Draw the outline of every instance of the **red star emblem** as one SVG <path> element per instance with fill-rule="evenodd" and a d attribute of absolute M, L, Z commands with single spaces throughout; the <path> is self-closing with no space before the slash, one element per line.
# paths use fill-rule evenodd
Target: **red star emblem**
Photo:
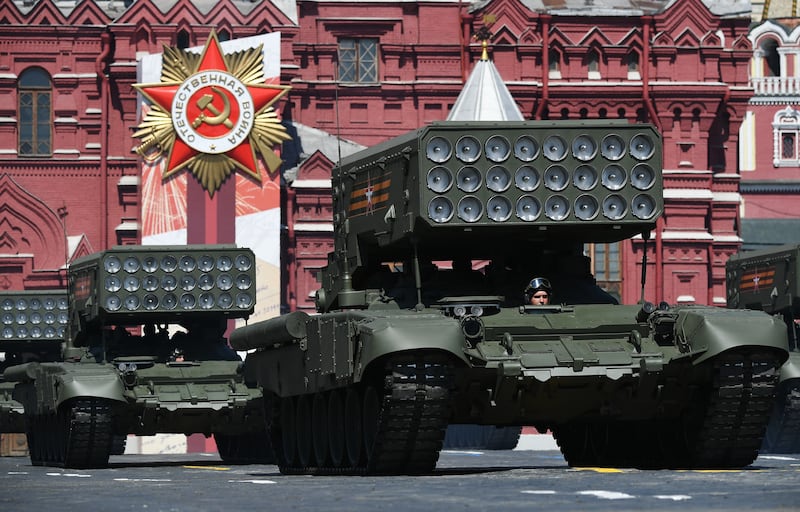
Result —
<path fill-rule="evenodd" d="M 167 177 L 187 166 L 191 167 L 202 183 L 207 184 L 200 175 L 218 172 L 215 155 L 225 155 L 236 167 L 261 181 L 255 150 L 262 151 L 272 141 L 253 135 L 253 127 L 258 124 L 257 117 L 288 91 L 288 87 L 246 81 L 236 76 L 223 53 L 217 35 L 212 32 L 195 69 L 191 70 L 183 82 L 162 80 L 160 84 L 138 84 L 134 85 L 148 100 L 170 114 L 175 141 L 170 148 L 163 177 Z M 147 133 L 146 123 L 141 126 L 142 130 L 136 136 Z M 164 67 L 172 65 L 165 57 Z M 210 181 L 218 184 L 224 178 Z M 208 189 L 213 196 L 214 190 Z"/>

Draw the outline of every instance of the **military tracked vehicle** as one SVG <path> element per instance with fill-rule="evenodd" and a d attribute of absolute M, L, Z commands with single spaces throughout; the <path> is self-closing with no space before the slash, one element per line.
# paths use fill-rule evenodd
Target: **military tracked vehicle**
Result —
<path fill-rule="evenodd" d="M 40 362 L 57 361 L 61 359 L 62 344 L 65 340 L 68 318 L 66 289 L 62 290 L 18 291 L 0 291 L 0 352 L 4 353 L 0 366 L 0 433 L 25 433 L 24 410 L 22 404 L 13 399 L 14 383 L 5 381 L 2 377 L 2 372 L 8 367 L 33 361 Z"/>
<path fill-rule="evenodd" d="M 776 395 L 776 401 L 764 440 L 762 451 L 774 453 L 800 453 L 800 333 L 798 323 L 800 319 L 800 244 L 795 243 L 763 250 L 742 252 L 732 256 L 726 264 L 727 306 L 731 308 L 745 308 L 764 311 L 782 318 L 786 325 L 791 357 L 780 369 L 780 383 Z"/>
<path fill-rule="evenodd" d="M 14 398 L 23 404 L 30 455 L 32 464 L 76 468 L 105 467 L 118 436 L 169 433 L 214 435 L 221 458 L 227 462 L 270 462 L 272 457 L 266 437 L 261 391 L 243 379 L 241 358 L 228 346 L 225 334 L 229 321 L 251 315 L 255 304 L 255 260 L 252 251 L 229 245 L 206 246 L 120 246 L 74 261 L 68 269 L 68 334 L 62 362 L 28 362 L 5 369 L 5 381 L 15 382 Z"/>
<path fill-rule="evenodd" d="M 417 474 L 434 470 L 448 424 L 531 425 L 541 431 L 552 430 L 569 465 L 726 468 L 746 466 L 757 457 L 781 366 L 789 355 L 783 323 L 760 311 L 646 303 L 623 305 L 597 286 L 583 252 L 586 243 L 609 243 L 640 235 L 646 240 L 663 210 L 661 135 L 650 125 L 609 122 L 522 122 L 437 122 L 347 157 L 334 168 L 332 182 L 335 245 L 318 277 L 317 315 L 295 312 L 234 330 L 230 344 L 239 350 L 256 349 L 245 360 L 245 374 L 262 385 L 269 408 L 269 429 L 279 469 L 284 473 Z M 556 299 L 548 306 L 526 305 L 523 290 L 535 275 L 550 278 Z"/>

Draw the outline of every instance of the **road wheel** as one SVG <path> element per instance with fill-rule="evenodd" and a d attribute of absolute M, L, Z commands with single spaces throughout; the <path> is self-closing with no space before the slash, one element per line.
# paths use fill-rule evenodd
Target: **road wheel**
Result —
<path fill-rule="evenodd" d="M 372 455 L 379 424 L 379 415 L 381 406 L 379 394 L 373 386 L 368 386 L 365 391 L 363 405 L 363 434 L 365 453 L 368 461 Z"/>
<path fill-rule="evenodd" d="M 312 415 L 312 441 L 314 457 L 318 466 L 323 467 L 330 465 L 329 444 L 328 405 L 326 397 L 323 393 L 315 393 L 313 399 L 311 415 Z"/>
<path fill-rule="evenodd" d="M 310 400 L 310 395 L 301 395 L 296 402 L 296 417 L 295 415 L 298 465 L 301 467 L 307 467 L 312 464 L 312 422 Z"/>
<path fill-rule="evenodd" d="M 295 423 L 296 414 L 294 400 L 291 396 L 280 399 L 280 413 L 279 418 L 282 453 L 285 466 L 290 467 L 295 466 L 296 456 L 296 421 Z"/>
<path fill-rule="evenodd" d="M 41 415 L 25 414 L 26 432 L 26 438 L 32 465 L 37 466 L 41 466 L 45 464 L 43 449 L 43 445 L 45 438 L 41 429 Z"/>
<path fill-rule="evenodd" d="M 363 450 L 362 401 L 357 389 L 351 386 L 347 390 L 345 401 L 345 442 L 348 466 L 355 468 L 361 466 Z"/>
<path fill-rule="evenodd" d="M 329 452 L 332 466 L 339 468 L 343 467 L 345 463 L 345 444 L 346 433 L 344 407 L 341 390 L 332 390 L 328 396 L 328 430 Z"/>
<path fill-rule="evenodd" d="M 266 432 L 251 432 L 242 434 L 232 435 L 217 433 L 213 434 L 217 446 L 217 450 L 223 462 L 233 465 L 238 464 L 271 464 L 275 463 L 275 457 L 269 437 Z"/>

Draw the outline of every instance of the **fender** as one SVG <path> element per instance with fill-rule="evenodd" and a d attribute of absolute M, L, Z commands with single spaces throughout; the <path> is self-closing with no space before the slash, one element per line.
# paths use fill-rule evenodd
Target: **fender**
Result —
<path fill-rule="evenodd" d="M 370 364 L 388 354 L 394 354 L 410 351 L 428 350 L 446 353 L 467 364 L 466 356 L 464 354 L 464 335 L 457 320 L 445 317 L 438 313 L 424 312 L 398 312 L 398 314 L 378 317 L 365 317 L 363 322 L 357 324 L 358 336 L 360 343 L 360 351 L 354 380 L 360 381 Z"/>
<path fill-rule="evenodd" d="M 694 357 L 693 364 L 699 364 L 730 349 L 746 347 L 769 349 L 782 353 L 781 364 L 789 358 L 788 339 L 785 325 L 782 320 L 761 311 L 728 309 L 708 307 L 689 307 L 677 309 L 678 315 L 674 326 L 675 341 L 680 346 L 689 347 Z"/>
<path fill-rule="evenodd" d="M 783 365 L 780 370 L 780 383 L 782 384 L 787 381 L 791 380 L 800 379 L 800 352 L 791 352 L 788 360 Z"/>
<path fill-rule="evenodd" d="M 73 398 L 84 397 L 100 398 L 120 402 L 125 402 L 123 385 L 116 370 L 109 366 L 59 362 L 55 363 L 44 363 L 32 362 L 10 367 L 4 371 L 4 379 L 17 383 L 14 393 L 16 399 L 22 403 L 27 413 L 41 414 L 57 410 L 61 404 Z"/>

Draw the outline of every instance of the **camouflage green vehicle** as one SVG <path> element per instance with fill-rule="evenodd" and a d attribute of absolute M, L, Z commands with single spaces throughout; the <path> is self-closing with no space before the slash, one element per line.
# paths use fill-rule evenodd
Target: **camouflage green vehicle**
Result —
<path fill-rule="evenodd" d="M 238 350 L 255 349 L 245 359 L 245 373 L 263 388 L 269 407 L 269 429 L 279 469 L 285 473 L 416 474 L 434 470 L 446 428 L 449 424 L 526 425 L 553 432 L 569 465 L 734 468 L 748 465 L 757 457 L 781 366 L 788 357 L 786 333 L 781 321 L 758 311 L 648 303 L 622 305 L 597 286 L 582 251 L 586 242 L 608 243 L 651 232 L 663 210 L 662 137 L 652 126 L 603 121 L 436 122 L 341 160 L 332 175 L 335 247 L 321 273 L 316 299 L 318 316 L 295 312 L 234 330 L 229 341 Z M 523 301 L 524 288 L 536 275 L 550 278 L 556 298 L 550 305 L 532 306 Z"/>
<path fill-rule="evenodd" d="M 68 335 L 62 362 L 28 362 L 5 369 L 5 381 L 16 383 L 13 397 L 24 406 L 28 444 L 32 464 L 76 468 L 106 467 L 119 436 L 173 433 L 214 435 L 223 462 L 269 462 L 273 459 L 266 437 L 261 390 L 244 381 L 241 358 L 229 347 L 224 336 L 230 320 L 251 315 L 255 304 L 255 259 L 252 251 L 229 245 L 200 246 L 120 246 L 76 260 L 69 266 Z"/>
<path fill-rule="evenodd" d="M 733 255 L 726 264 L 727 307 L 761 310 L 781 318 L 786 324 L 791 357 L 780 369 L 780 382 L 771 419 L 767 428 L 762 451 L 774 453 L 800 453 L 800 333 L 798 323 L 800 319 L 800 244 L 795 243 L 769 249 L 744 252 Z"/>
<path fill-rule="evenodd" d="M 0 433 L 25 433 L 24 410 L 22 404 L 13 399 L 14 382 L 6 382 L 1 373 L 8 367 L 32 361 L 42 362 L 57 361 L 61 359 L 62 344 L 65 340 L 68 318 L 66 290 L 39 290 L 35 291 L 0 291 L 0 352 L 3 356 L 0 366 Z"/>

